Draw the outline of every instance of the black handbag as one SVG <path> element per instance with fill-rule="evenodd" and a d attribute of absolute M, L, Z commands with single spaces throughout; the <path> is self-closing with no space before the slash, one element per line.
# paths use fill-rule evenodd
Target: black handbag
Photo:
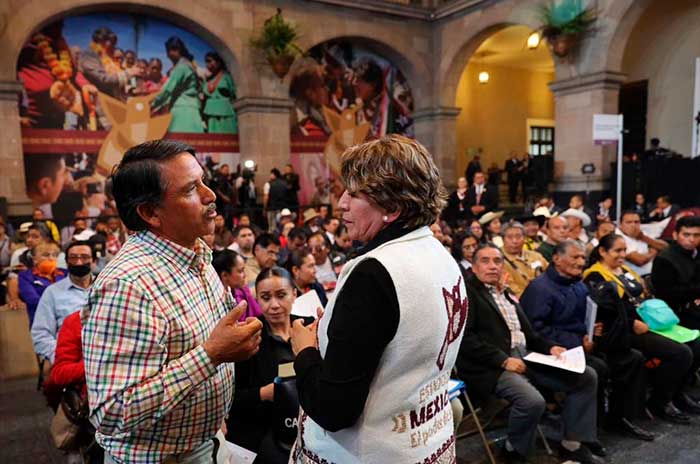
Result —
<path fill-rule="evenodd" d="M 591 298 L 595 301 L 598 306 L 598 310 L 597 321 L 603 322 L 603 335 L 595 338 L 597 350 L 603 353 L 626 351 L 631 348 L 631 324 L 625 306 L 625 301 L 617 294 L 617 285 L 613 282 L 600 282 L 591 286 L 590 291 Z"/>

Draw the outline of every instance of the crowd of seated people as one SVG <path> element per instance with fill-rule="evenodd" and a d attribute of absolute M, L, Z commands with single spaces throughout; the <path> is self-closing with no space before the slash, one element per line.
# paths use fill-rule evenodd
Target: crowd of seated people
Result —
<path fill-rule="evenodd" d="M 676 341 L 655 331 L 637 310 L 646 300 L 661 299 L 686 329 L 700 329 L 700 216 L 676 217 L 669 199 L 662 196 L 654 209 L 639 201 L 614 224 L 613 206 L 607 198 L 598 206 L 598 215 L 585 206 L 582 195 L 574 195 L 566 209 L 557 207 L 550 196 L 544 196 L 531 211 L 511 218 L 498 210 L 492 191 L 478 171 L 470 189 L 463 178 L 446 214 L 430 228 L 460 266 L 470 297 L 468 317 L 456 371 L 477 404 L 496 396 L 509 402 L 508 438 L 502 451 L 510 462 L 525 462 L 535 449 L 536 427 L 549 405 L 559 410 L 563 429 L 559 457 L 588 463 L 607 453 L 599 439 L 601 429 L 647 441 L 657 438 L 647 425 L 649 418 L 680 424 L 692 423 L 691 417 L 700 414 L 700 404 L 691 392 L 700 362 L 700 340 Z M 218 215 L 214 234 L 206 240 L 214 251 L 212 264 L 222 283 L 236 300 L 248 303 L 242 319 L 259 317 L 264 326 L 259 353 L 236 366 L 236 391 L 227 426 L 227 439 L 258 454 L 257 463 L 285 463 L 297 425 L 288 411 L 298 403 L 279 380 L 283 367 L 293 361 L 289 337 L 294 299 L 314 290 L 325 307 L 345 264 L 363 244 L 350 242 L 340 211 L 315 206 L 298 215 L 282 209 L 271 232 L 267 224 L 255 224 L 247 212 L 228 220 Z M 62 246 L 57 243 L 45 219 L 21 224 L 13 231 L 0 219 L 0 254 L 5 292 L 11 309 L 27 311 L 35 352 L 52 367 L 44 388 L 55 409 L 63 389 L 71 385 L 85 395 L 80 340 L 80 312 L 95 276 L 129 237 L 117 218 L 88 218 L 81 212 L 61 230 Z M 582 346 L 587 366 L 582 374 L 546 369 L 522 360 L 530 351 L 554 355 Z M 643 223 L 659 218 L 676 219 L 671 241 L 658 238 Z M 598 307 L 592 334 L 585 314 L 591 301 Z"/>

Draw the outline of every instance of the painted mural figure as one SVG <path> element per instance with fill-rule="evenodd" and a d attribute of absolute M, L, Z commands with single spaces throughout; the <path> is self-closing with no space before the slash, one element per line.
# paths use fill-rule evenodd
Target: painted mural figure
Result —
<path fill-rule="evenodd" d="M 162 108 L 168 107 L 172 118 L 168 131 L 170 132 L 204 133 L 203 121 L 200 112 L 200 102 L 199 98 L 200 88 L 200 83 L 193 60 L 193 56 L 188 50 L 183 41 L 177 37 L 170 37 L 165 44 L 166 51 L 173 64 L 166 81 L 152 103 L 152 108 L 155 113 Z"/>
<path fill-rule="evenodd" d="M 236 97 L 236 90 L 234 82 L 221 57 L 216 52 L 208 52 L 205 58 L 207 69 L 210 74 L 203 89 L 205 97 L 207 97 L 204 108 L 204 114 L 206 118 L 208 133 L 224 133 L 235 134 L 238 132 L 236 115 L 232 102 Z"/>
<path fill-rule="evenodd" d="M 112 30 L 106 27 L 99 27 L 92 33 L 92 41 L 87 49 L 82 52 L 80 61 L 81 69 L 87 80 L 97 87 L 99 91 L 118 99 L 125 100 L 127 85 L 130 77 L 135 76 L 141 71 L 134 67 L 123 70 L 118 60 L 113 57 L 118 38 Z"/>
<path fill-rule="evenodd" d="M 331 130 L 323 115 L 323 108 L 329 105 L 329 93 L 323 78 L 316 66 L 305 69 L 296 75 L 291 84 L 290 93 L 295 103 L 295 108 L 293 115 L 292 132 L 303 136 L 318 137 L 331 135 Z"/>

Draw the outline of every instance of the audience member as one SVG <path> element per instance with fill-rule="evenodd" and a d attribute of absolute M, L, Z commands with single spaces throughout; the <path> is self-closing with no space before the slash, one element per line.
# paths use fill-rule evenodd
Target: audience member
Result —
<path fill-rule="evenodd" d="M 546 259 L 536 251 L 527 250 L 524 248 L 525 238 L 524 228 L 521 223 L 513 222 L 509 222 L 503 229 L 503 245 L 502 249 L 504 261 L 504 271 L 507 276 L 507 286 L 519 299 L 529 283 L 547 269 L 548 263 Z"/>
<path fill-rule="evenodd" d="M 656 296 L 664 301 L 675 311 L 684 327 L 695 329 L 700 329 L 700 258 L 697 253 L 700 246 L 700 217 L 694 216 L 686 216 L 676 222 L 674 234 L 674 242 L 654 259 L 651 275 L 651 279 Z"/>
<path fill-rule="evenodd" d="M 76 236 L 80 236 L 85 240 L 89 239 L 95 232 L 95 231 L 89 228 L 87 218 L 89 213 L 85 210 L 76 211 L 72 224 L 61 229 L 61 245 L 65 248 L 68 244 L 74 240 Z"/>
<path fill-rule="evenodd" d="M 308 237 L 315 233 L 321 230 L 319 223 L 320 216 L 317 210 L 313 208 L 306 208 L 303 213 L 303 227 Z"/>
<path fill-rule="evenodd" d="M 284 168 L 283 178 L 287 185 L 287 200 L 286 207 L 293 211 L 299 211 L 299 206 L 298 193 L 300 189 L 300 182 L 299 175 L 295 172 L 292 164 L 287 164 Z"/>
<path fill-rule="evenodd" d="M 304 229 L 295 226 L 288 234 L 286 247 L 281 249 L 279 259 L 278 261 L 280 265 L 285 267 L 290 254 L 295 251 L 306 247 L 307 235 Z"/>
<path fill-rule="evenodd" d="M 281 210 L 288 206 L 287 196 L 288 197 L 286 180 L 282 179 L 282 175 L 277 168 L 273 168 L 270 172 L 270 179 L 267 185 L 269 189 L 263 200 L 263 206 L 266 213 L 268 225 L 268 231 L 271 233 L 277 230 L 277 217 Z"/>
<path fill-rule="evenodd" d="M 640 193 L 636 193 L 635 198 L 634 204 L 631 210 L 635 212 L 640 216 L 642 222 L 648 222 L 649 220 L 648 216 L 649 212 L 649 207 L 646 202 L 644 194 Z"/>
<path fill-rule="evenodd" d="M 231 232 L 234 240 L 232 244 L 228 246 L 228 249 L 238 252 L 244 260 L 248 261 L 249 259 L 253 258 L 253 247 L 255 240 L 255 236 L 252 228 L 248 225 L 239 225 Z"/>
<path fill-rule="evenodd" d="M 323 221 L 323 227 L 326 236 L 332 247 L 335 243 L 336 233 L 338 228 L 340 224 L 340 220 L 336 218 L 332 217 L 326 217 Z"/>
<path fill-rule="evenodd" d="M 568 230 L 567 235 L 568 239 L 574 240 L 584 248 L 590 240 L 586 230 L 591 224 L 591 218 L 584 212 L 580 210 L 569 208 L 560 215 L 567 219 L 568 225 Z"/>
<path fill-rule="evenodd" d="M 11 259 L 12 255 L 12 242 L 11 237 L 7 234 L 7 230 L 5 220 L 0 216 L 0 272 L 4 271 L 4 270 L 10 266 Z"/>
<path fill-rule="evenodd" d="M 517 151 L 511 151 L 508 159 L 506 160 L 504 169 L 507 174 L 508 192 L 510 203 L 515 204 L 517 197 L 517 193 L 518 187 L 521 181 L 522 173 L 522 164 L 517 155 Z"/>
<path fill-rule="evenodd" d="M 54 360 L 58 333 L 66 317 L 83 308 L 87 302 L 88 291 L 93 279 L 91 270 L 95 261 L 95 253 L 88 241 L 76 241 L 68 245 L 65 252 L 68 268 L 68 278 L 62 279 L 47 287 L 39 299 L 31 330 L 31 334 L 36 354 L 54 364 Z"/>
<path fill-rule="evenodd" d="M 296 412 L 286 425 L 289 430 L 280 434 L 278 423 L 283 423 L 285 417 L 279 417 L 293 405 L 298 411 L 298 399 L 294 398 L 294 404 L 280 404 L 284 397 L 274 391 L 281 386 L 274 381 L 279 375 L 281 365 L 290 365 L 295 361 L 290 341 L 291 327 L 294 320 L 301 319 L 306 324 L 311 323 L 314 318 L 303 318 L 290 314 L 296 295 L 296 289 L 288 272 L 280 267 L 275 266 L 264 270 L 260 273 L 255 283 L 256 294 L 262 309 L 262 314 L 259 318 L 263 325 L 259 351 L 248 360 L 235 363 L 236 381 L 236 388 L 230 413 L 227 420 L 228 438 L 233 442 L 257 454 L 255 462 L 266 464 L 286 464 L 289 460 L 290 449 L 296 436 L 296 425 L 291 425 L 292 421 L 296 422 Z"/>
<path fill-rule="evenodd" d="M 485 214 L 497 208 L 498 202 L 498 197 L 497 186 L 487 186 L 485 180 L 485 176 L 483 172 L 479 171 L 474 174 L 474 180 L 467 192 L 467 197 L 466 204 L 468 211 L 470 217 L 480 218 Z"/>
<path fill-rule="evenodd" d="M 685 424 L 689 423 L 689 417 L 678 409 L 678 406 L 691 412 L 700 412 L 700 406 L 683 392 L 684 383 L 693 372 L 694 359 L 700 357 L 698 346 L 700 342 L 695 341 L 688 345 L 681 344 L 650 331 L 648 325 L 642 321 L 636 310 L 645 295 L 644 283 L 637 273 L 625 264 L 626 242 L 622 235 L 610 234 L 602 238 L 599 245 L 594 251 L 591 259 L 594 264 L 584 272 L 584 280 L 591 287 L 603 282 L 613 282 L 618 296 L 623 303 L 629 324 L 630 346 L 639 351 L 648 359 L 656 358 L 659 362 L 650 370 L 652 391 L 647 403 L 649 410 L 656 416 L 667 421 Z M 600 308 L 601 311 L 615 311 L 615 308 Z"/>
<path fill-rule="evenodd" d="M 240 321 L 243 322 L 249 317 L 257 317 L 262 314 L 260 307 L 247 285 L 245 269 L 245 265 L 246 261 L 236 252 L 228 249 L 215 252 L 212 261 L 213 266 L 226 291 L 230 291 L 233 295 L 237 303 L 244 301 L 247 303 L 245 311 L 241 316 Z"/>
<path fill-rule="evenodd" d="M 518 220 L 523 226 L 525 236 L 524 240 L 523 249 L 535 252 L 542 242 L 542 237 L 540 234 L 540 230 L 544 225 L 546 218 L 544 215 L 535 215 L 534 213 L 531 215 L 522 217 Z"/>
<path fill-rule="evenodd" d="M 596 216 L 596 223 L 604 222 L 608 222 L 614 220 L 615 215 L 615 211 L 613 209 L 613 197 L 606 196 L 598 205 L 598 210 Z"/>
<path fill-rule="evenodd" d="M 611 222 L 598 222 L 595 233 L 586 246 L 586 256 L 590 257 L 593 250 L 598 245 L 601 238 L 615 231 L 615 224 Z"/>
<path fill-rule="evenodd" d="M 471 395 L 478 401 L 494 395 L 511 403 L 505 452 L 510 459 L 524 463 L 534 450 L 537 426 L 545 409 L 545 400 L 537 387 L 566 393 L 562 413 L 564 436 L 561 444 L 560 457 L 583 463 L 594 463 L 591 451 L 581 442 L 596 443 L 596 399 L 597 375 L 589 366 L 580 374 L 525 363 L 522 358 L 530 351 L 558 356 L 565 351 L 565 347 L 558 346 L 543 338 L 533 330 L 521 308 L 508 289 L 501 286 L 504 260 L 501 251 L 493 245 L 483 245 L 476 251 L 472 267 L 474 274 L 467 282 L 470 304 L 466 327 L 456 363 L 458 374 L 469 386 Z"/>
<path fill-rule="evenodd" d="M 670 217 L 672 217 L 680 210 L 679 206 L 671 203 L 671 197 L 667 195 L 662 195 L 657 198 L 656 203 L 656 208 L 649 213 L 648 218 L 651 221 L 661 221 Z"/>
<path fill-rule="evenodd" d="M 460 177 L 457 182 L 457 188 L 448 196 L 446 208 L 443 210 L 442 217 L 450 226 L 454 227 L 461 223 L 466 221 L 469 216 L 467 201 L 467 195 L 468 185 L 465 177 Z"/>
<path fill-rule="evenodd" d="M 315 260 L 316 270 L 316 276 L 319 282 L 327 293 L 332 292 L 335 288 L 337 281 L 337 275 L 334 269 L 334 264 L 330 257 L 330 249 L 328 241 L 323 233 L 318 232 L 309 236 L 307 240 L 307 244 L 313 255 Z"/>
<path fill-rule="evenodd" d="M 470 222 L 468 231 L 476 238 L 479 243 L 486 243 L 486 239 L 483 228 L 480 223 L 478 219 L 474 219 Z"/>
<path fill-rule="evenodd" d="M 595 225 L 592 220 L 592 219 L 596 217 L 595 213 L 585 205 L 584 197 L 580 194 L 574 194 L 570 199 L 569 204 L 569 208 L 584 213 L 588 216 L 589 220 L 589 226 L 585 227 L 591 227 Z"/>
<path fill-rule="evenodd" d="M 502 227 L 501 218 L 504 213 L 503 211 L 495 212 L 492 211 L 485 214 L 479 219 L 479 223 L 485 228 L 485 240 L 494 244 L 500 248 L 503 246 L 503 239 L 501 235 L 501 225 Z"/>
<path fill-rule="evenodd" d="M 291 253 L 287 262 L 287 269 L 292 276 L 297 289 L 298 289 L 301 295 L 313 290 L 316 292 L 324 308 L 327 303 L 327 296 L 323 286 L 316 280 L 316 268 L 315 259 L 310 249 L 306 248 L 302 248 Z"/>
<path fill-rule="evenodd" d="M 474 155 L 473 159 L 469 162 L 467 167 L 465 171 L 465 178 L 469 184 L 473 184 L 475 175 L 479 172 L 483 172 L 480 162 L 480 156 L 478 155 Z"/>
<path fill-rule="evenodd" d="M 332 251 L 339 253 L 342 253 L 348 260 L 353 255 L 355 250 L 346 225 L 341 223 L 338 228 L 336 232 L 336 239 L 334 245 L 333 243 Z"/>
<path fill-rule="evenodd" d="M 264 233 L 256 238 L 253 247 L 253 258 L 246 260 L 245 267 L 245 273 L 247 282 L 249 287 L 253 287 L 258 274 L 263 270 L 274 266 L 277 262 L 279 255 L 279 240 L 270 234 Z"/>
<path fill-rule="evenodd" d="M 643 233 L 640 226 L 641 222 L 640 216 L 636 212 L 627 211 L 622 213 L 619 228 L 616 233 L 622 236 L 626 243 L 626 264 L 641 277 L 645 277 L 651 273 L 654 258 L 657 256 L 658 252 L 666 248 L 668 244 L 662 240 L 654 239 Z"/>
<path fill-rule="evenodd" d="M 234 242 L 234 238 L 232 232 L 226 227 L 226 223 L 225 218 L 222 214 L 218 214 L 215 218 L 214 241 L 214 247 L 213 249 L 217 251 L 226 249 Z"/>
<path fill-rule="evenodd" d="M 37 245 L 32 252 L 33 268 L 22 271 L 18 274 L 19 296 L 26 305 L 29 318 L 30 328 L 33 322 L 35 313 L 40 299 L 47 287 L 56 282 L 62 279 L 66 276 L 66 270 L 58 267 L 58 260 L 60 252 L 60 248 L 54 242 L 45 242 Z"/>
<path fill-rule="evenodd" d="M 44 224 L 49 231 L 51 239 L 56 243 L 60 243 L 61 239 L 58 227 L 56 225 L 51 219 L 46 218 L 43 210 L 39 208 L 34 208 L 32 218 L 33 222 L 40 222 Z"/>
<path fill-rule="evenodd" d="M 555 216 L 548 219 L 546 225 L 546 238 L 536 250 L 550 263 L 552 262 L 552 258 L 555 247 L 562 241 L 566 240 L 568 233 L 568 222 L 564 217 Z"/>
<path fill-rule="evenodd" d="M 549 217 L 562 213 L 563 209 L 555 204 L 552 196 L 548 193 L 543 193 L 537 203 L 537 208 L 541 207 L 545 207 L 549 213 Z"/>

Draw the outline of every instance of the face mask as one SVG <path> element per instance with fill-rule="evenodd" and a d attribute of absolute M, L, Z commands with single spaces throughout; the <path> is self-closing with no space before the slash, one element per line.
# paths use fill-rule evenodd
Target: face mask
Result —
<path fill-rule="evenodd" d="M 92 267 L 88 264 L 81 264 L 79 265 L 70 265 L 68 266 L 68 270 L 70 274 L 80 278 L 85 276 L 90 273 Z"/>
<path fill-rule="evenodd" d="M 57 268 L 57 260 L 52 259 L 50 260 L 46 260 L 42 262 L 38 265 L 38 269 L 41 275 L 52 275 Z"/>

